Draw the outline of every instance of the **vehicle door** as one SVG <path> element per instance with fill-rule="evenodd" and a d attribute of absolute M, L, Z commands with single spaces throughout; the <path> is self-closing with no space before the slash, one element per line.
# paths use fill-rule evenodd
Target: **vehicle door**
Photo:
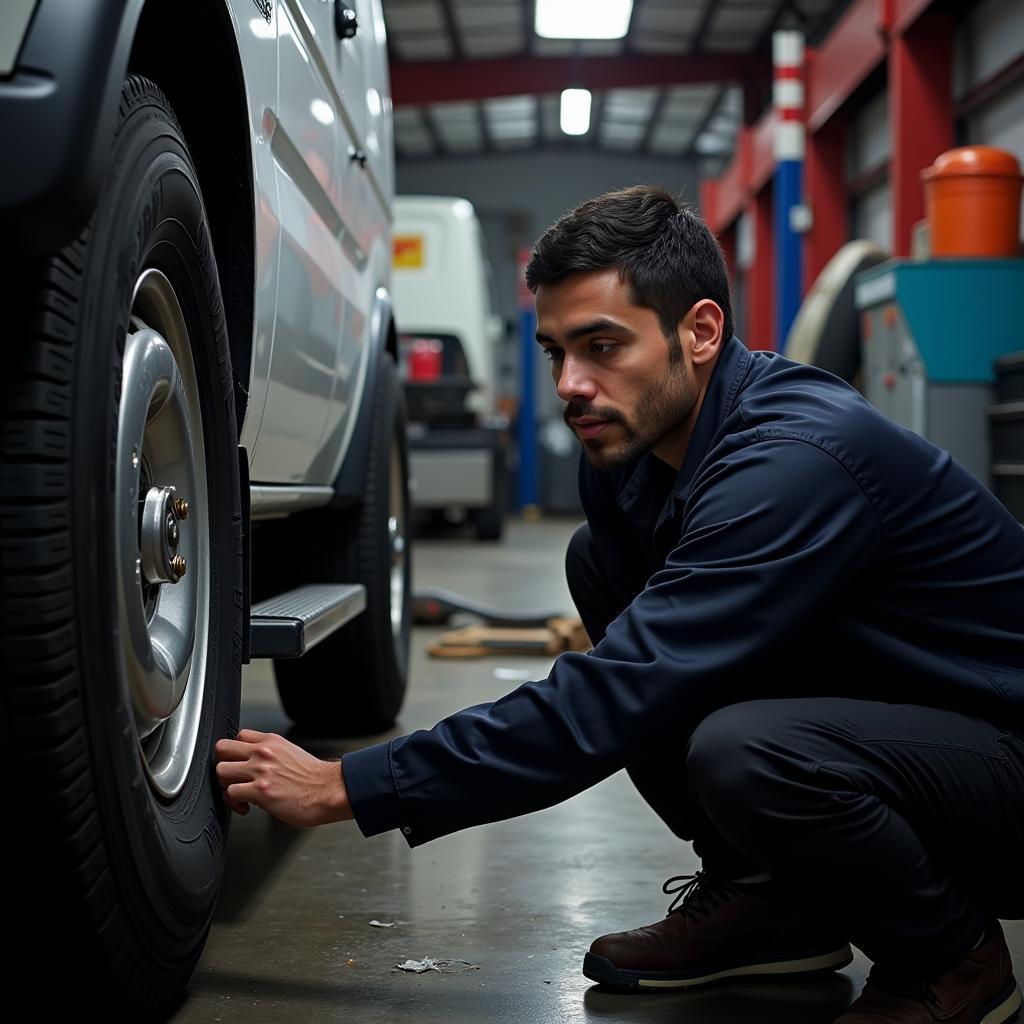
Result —
<path fill-rule="evenodd" d="M 374 396 L 361 394 L 372 347 L 369 336 L 374 298 L 378 285 L 386 284 L 390 258 L 390 177 L 386 186 L 381 185 L 382 174 L 392 175 L 390 108 L 383 16 L 379 0 L 334 0 L 335 38 L 325 52 L 325 61 L 331 65 L 341 100 L 339 134 L 339 159 L 345 163 L 340 209 L 344 220 L 342 278 L 346 304 L 339 346 L 334 398 L 331 404 L 320 457 L 313 470 L 325 480 L 333 480 L 344 458 L 359 402 L 371 402 Z"/>
<path fill-rule="evenodd" d="M 249 470 L 254 481 L 300 484 L 325 483 L 313 472 L 335 401 L 340 348 L 352 292 L 352 276 L 346 273 L 346 202 L 355 168 L 348 158 L 346 132 L 334 64 L 336 41 L 335 4 L 324 0 L 277 0 L 279 95 L 276 111 L 270 112 L 270 145 L 277 176 L 280 247 L 272 359 L 265 408 Z"/>

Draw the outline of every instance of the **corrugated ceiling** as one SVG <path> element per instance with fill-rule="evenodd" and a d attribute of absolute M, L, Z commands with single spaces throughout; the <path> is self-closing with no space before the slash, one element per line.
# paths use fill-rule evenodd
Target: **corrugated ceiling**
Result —
<path fill-rule="evenodd" d="M 681 68 L 692 55 L 765 56 L 770 50 L 771 31 L 779 27 L 801 27 L 812 41 L 848 4 L 848 0 L 637 0 L 625 39 L 583 41 L 542 39 L 533 32 L 534 0 L 383 0 L 391 64 L 413 75 L 419 63 L 427 76 L 434 61 L 462 64 L 505 58 L 576 57 L 583 65 L 588 57 L 680 57 Z M 584 136 L 568 137 L 559 128 L 558 94 L 489 97 L 485 80 L 474 98 L 458 102 L 400 105 L 395 110 L 396 148 L 399 160 L 451 157 L 558 147 L 579 147 L 673 159 L 694 156 L 725 160 L 731 154 L 743 113 L 744 95 L 741 83 L 689 84 L 665 87 L 618 88 L 595 92 L 590 131 Z M 769 82 L 761 82 L 762 95 L 768 95 Z"/>

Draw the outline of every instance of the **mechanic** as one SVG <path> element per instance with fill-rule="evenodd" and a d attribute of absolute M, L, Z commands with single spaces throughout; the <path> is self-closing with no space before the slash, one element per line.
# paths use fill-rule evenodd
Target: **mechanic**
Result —
<path fill-rule="evenodd" d="M 883 417 L 844 382 L 818 369 L 745 348 L 734 335 L 727 274 L 719 245 L 699 217 L 660 188 L 640 186 L 594 198 L 554 224 L 536 244 L 526 274 L 537 301 L 538 339 L 582 450 L 580 488 L 587 519 L 568 546 L 567 569 L 571 592 L 595 648 L 558 657 L 548 678 L 453 715 L 433 727 L 324 762 L 278 736 L 246 730 L 217 744 L 217 775 L 229 806 L 243 814 L 251 803 L 299 827 L 353 818 L 366 836 L 399 827 L 412 847 L 467 827 L 556 804 L 626 767 L 638 790 L 677 837 L 693 842 L 703 870 L 665 883 L 675 900 L 660 923 L 596 939 L 583 965 L 587 977 L 619 987 L 682 987 L 749 974 L 808 975 L 845 966 L 851 939 L 875 962 L 864 991 L 840 1022 L 1002 1022 L 1015 1016 L 1021 998 L 998 919 L 1024 915 L 1024 532 L 988 490 L 943 451 Z"/>

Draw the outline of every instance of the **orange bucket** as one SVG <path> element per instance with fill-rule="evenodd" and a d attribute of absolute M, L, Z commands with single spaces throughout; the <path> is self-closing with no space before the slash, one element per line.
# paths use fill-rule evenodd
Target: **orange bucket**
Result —
<path fill-rule="evenodd" d="M 968 146 L 950 150 L 937 157 L 933 164 L 922 172 L 933 256 L 986 257 L 1014 257 L 1018 250 L 1022 178 L 1020 166 L 1011 153 L 989 146 Z"/>

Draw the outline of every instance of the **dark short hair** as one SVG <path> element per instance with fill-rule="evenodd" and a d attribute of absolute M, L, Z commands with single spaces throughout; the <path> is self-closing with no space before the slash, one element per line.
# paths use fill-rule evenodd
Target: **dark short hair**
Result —
<path fill-rule="evenodd" d="M 633 303 L 652 309 L 658 315 L 665 337 L 675 339 L 678 323 L 698 300 L 711 299 L 724 310 L 724 339 L 732 337 L 733 325 L 728 276 L 722 251 L 712 232 L 693 208 L 679 202 L 662 187 L 640 185 L 604 194 L 584 203 L 552 225 L 536 243 L 526 269 L 526 283 L 533 293 L 539 285 L 556 284 L 575 272 L 617 268 L 623 281 L 629 285 Z"/>

